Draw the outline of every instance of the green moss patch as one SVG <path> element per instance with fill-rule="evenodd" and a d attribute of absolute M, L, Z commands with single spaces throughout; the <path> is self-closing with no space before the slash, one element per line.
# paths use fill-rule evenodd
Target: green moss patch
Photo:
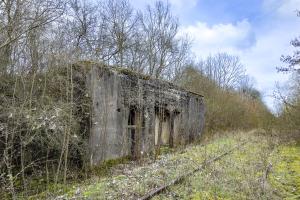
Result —
<path fill-rule="evenodd" d="M 105 177 L 111 174 L 111 169 L 115 166 L 119 164 L 123 164 L 127 163 L 130 159 L 130 157 L 128 156 L 126 157 L 119 158 L 117 159 L 113 159 L 105 161 L 99 165 L 91 168 L 91 173 L 96 176 L 101 177 Z"/>
<path fill-rule="evenodd" d="M 274 164 L 272 172 L 270 177 L 270 181 L 272 185 L 283 198 L 292 199 L 300 199 L 300 143 L 296 143 L 288 145 L 280 146 L 273 156 L 272 155 L 272 160 Z"/>

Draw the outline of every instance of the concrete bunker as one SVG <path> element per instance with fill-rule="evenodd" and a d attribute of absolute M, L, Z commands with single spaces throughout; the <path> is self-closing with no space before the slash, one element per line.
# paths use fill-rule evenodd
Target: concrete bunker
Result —
<path fill-rule="evenodd" d="M 155 150 L 157 146 L 166 145 L 171 147 L 186 144 L 200 137 L 204 124 L 204 114 L 205 110 L 203 100 L 203 96 L 186 90 L 169 82 L 150 78 L 146 76 L 132 72 L 126 69 L 115 68 L 93 63 L 89 65 L 86 79 L 86 83 L 91 100 L 91 111 L 92 113 L 89 143 L 90 165 L 96 165 L 106 160 L 120 158 L 126 156 L 130 156 L 136 159 Z"/>

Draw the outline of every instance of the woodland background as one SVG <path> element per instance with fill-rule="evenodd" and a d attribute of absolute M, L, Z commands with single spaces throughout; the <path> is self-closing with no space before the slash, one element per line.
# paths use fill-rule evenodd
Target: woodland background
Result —
<path fill-rule="evenodd" d="M 86 164 L 85 159 L 88 134 L 88 127 L 81 126 L 89 119 L 90 112 L 88 104 L 89 98 L 84 95 L 82 80 L 74 80 L 72 64 L 81 61 L 101 62 L 107 65 L 127 68 L 131 70 L 178 84 L 190 90 L 204 95 L 207 109 L 206 116 L 205 135 L 211 135 L 216 132 L 232 130 L 247 130 L 262 128 L 271 133 L 275 130 L 290 132 L 300 128 L 300 94 L 299 51 L 296 50 L 294 55 L 281 57 L 284 67 L 278 69 L 279 73 L 289 73 L 291 77 L 288 88 L 278 88 L 274 95 L 281 103 L 280 113 L 271 113 L 263 102 L 260 92 L 254 88 L 254 82 L 245 72 L 245 68 L 237 56 L 222 52 L 197 62 L 190 50 L 192 42 L 188 36 L 180 34 L 178 19 L 172 15 L 169 5 L 160 1 L 142 11 L 136 10 L 125 0 L 94 1 L 90 0 L 2 0 L 0 4 L 0 156 L 0 193 L 7 194 L 12 198 L 16 198 L 17 194 L 22 191 L 26 196 L 45 190 L 43 186 L 52 183 L 65 183 L 71 180 L 88 178 L 91 170 Z M 296 38 L 290 43 L 297 49 L 300 45 L 300 40 Z M 41 185 L 35 190 L 29 189 Z"/>

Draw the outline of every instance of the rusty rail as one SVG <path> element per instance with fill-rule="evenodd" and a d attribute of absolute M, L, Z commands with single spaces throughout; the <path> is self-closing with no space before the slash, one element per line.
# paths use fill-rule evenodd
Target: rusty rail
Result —
<path fill-rule="evenodd" d="M 235 150 L 246 144 L 248 142 L 242 142 L 242 143 L 221 154 L 216 157 L 204 162 L 197 168 L 192 171 L 185 174 L 173 180 L 169 183 L 161 186 L 152 190 L 143 196 L 138 199 L 140 200 L 148 200 L 157 195 L 161 193 L 171 186 L 179 183 L 188 177 L 197 172 L 202 170 L 207 166 L 214 162 L 231 153 Z"/>

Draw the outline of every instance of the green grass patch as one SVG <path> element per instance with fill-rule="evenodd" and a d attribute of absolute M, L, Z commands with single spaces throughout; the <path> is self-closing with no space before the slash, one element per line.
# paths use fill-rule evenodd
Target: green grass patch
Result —
<path fill-rule="evenodd" d="M 277 191 L 281 197 L 288 199 L 300 199 L 300 142 L 288 145 L 280 146 L 274 154 L 271 159 L 274 164 L 272 172 L 270 177 L 270 181 L 272 185 Z"/>

